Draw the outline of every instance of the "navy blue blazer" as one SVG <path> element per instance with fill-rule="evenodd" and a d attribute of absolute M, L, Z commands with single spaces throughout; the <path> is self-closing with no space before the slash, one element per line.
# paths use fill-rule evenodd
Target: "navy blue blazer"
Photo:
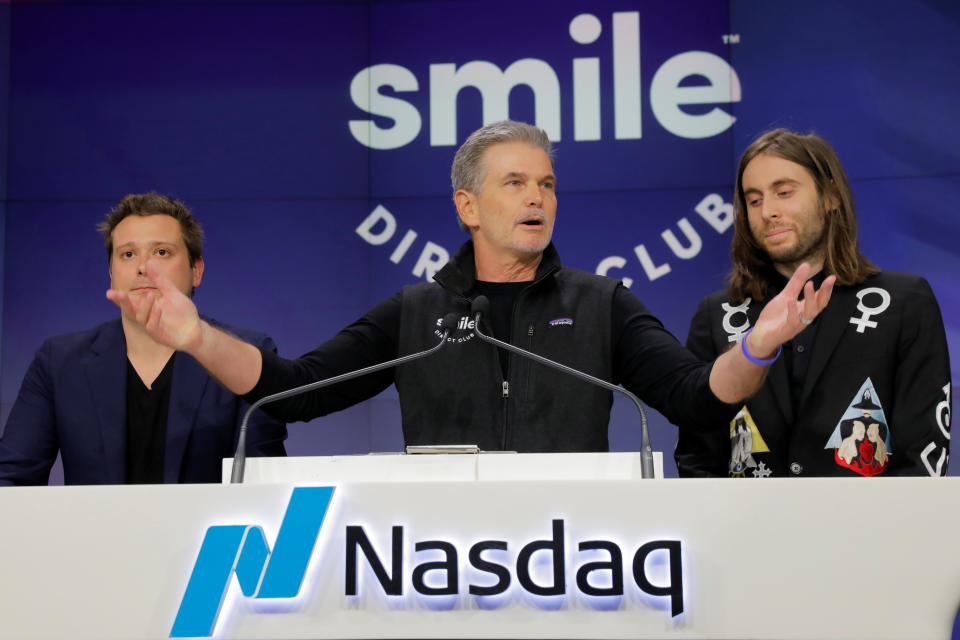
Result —
<path fill-rule="evenodd" d="M 125 482 L 126 448 L 126 401 L 127 359 L 125 338 L 119 318 L 85 331 L 57 336 L 43 342 L 28 370 L 0 441 L 0 485 L 46 485 L 58 452 L 62 455 L 65 484 L 121 484 Z M 164 468 L 164 483 L 220 482 L 222 459 L 233 455 L 240 423 L 249 405 L 215 381 L 191 356 L 178 352 L 174 362 L 168 414 Z M 248 424 L 247 452 L 251 456 L 283 456 L 286 426 L 257 410 Z M 275 343 L 265 334 L 231 327 L 205 317 L 208 322 L 259 347 L 275 351 Z"/>

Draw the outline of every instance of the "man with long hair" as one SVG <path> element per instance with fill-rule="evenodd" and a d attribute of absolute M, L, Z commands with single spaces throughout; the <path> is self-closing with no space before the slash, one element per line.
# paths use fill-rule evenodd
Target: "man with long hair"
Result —
<path fill-rule="evenodd" d="M 691 324 L 687 347 L 702 359 L 713 360 L 749 331 L 771 298 L 803 263 L 810 264 L 813 284 L 835 276 L 836 282 L 831 302 L 818 318 L 800 318 L 806 327 L 783 347 L 760 390 L 742 406 L 754 424 L 753 442 L 764 442 L 761 453 L 754 449 L 755 477 L 874 475 L 945 475 L 949 451 L 950 373 L 945 335 L 939 308 L 927 281 L 915 275 L 881 271 L 858 250 L 857 221 L 852 194 L 843 168 L 833 148 L 819 136 L 778 129 L 762 135 L 747 148 L 739 162 L 734 197 L 734 234 L 731 250 L 733 267 L 728 288 L 711 294 L 701 302 Z M 680 476 L 728 476 L 734 425 L 721 416 L 681 424 L 675 456 Z M 862 417 L 866 401 L 881 425 L 884 441 L 874 448 L 885 453 L 882 469 L 844 462 L 846 426 Z"/>

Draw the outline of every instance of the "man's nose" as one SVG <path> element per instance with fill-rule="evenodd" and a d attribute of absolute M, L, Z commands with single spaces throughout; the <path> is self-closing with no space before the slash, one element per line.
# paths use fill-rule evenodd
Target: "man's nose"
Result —
<path fill-rule="evenodd" d="M 529 206 L 540 208 L 542 205 L 543 199 L 542 188 L 538 185 L 534 185 L 528 189 L 527 202 Z"/>
<path fill-rule="evenodd" d="M 137 271 L 138 275 L 146 275 L 146 263 L 150 256 L 144 256 L 139 259 L 137 265 Z"/>
<path fill-rule="evenodd" d="M 762 205 L 762 214 L 765 219 L 778 219 L 780 215 L 779 207 L 777 203 L 768 198 L 765 198 Z"/>

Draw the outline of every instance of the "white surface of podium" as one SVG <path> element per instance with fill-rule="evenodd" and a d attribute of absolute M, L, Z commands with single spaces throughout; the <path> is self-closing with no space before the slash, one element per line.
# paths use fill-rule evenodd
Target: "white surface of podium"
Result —
<path fill-rule="evenodd" d="M 681 480 L 584 479 L 595 460 L 562 459 L 571 479 L 512 480 L 443 478 L 441 461 L 417 458 L 411 463 L 439 465 L 421 480 L 347 480 L 229 485 L 6 488 L 0 490 L 0 546 L 5 552 L 0 590 L 0 638 L 169 638 L 187 599 L 188 585 L 215 545 L 206 545 L 214 531 L 243 531 L 238 546 L 226 550 L 221 582 L 213 586 L 215 622 L 198 638 L 724 638 L 949 639 L 960 603 L 960 555 L 956 551 L 960 478 Z M 293 597 L 256 598 L 242 592 L 237 574 L 242 565 L 261 587 L 271 569 L 294 546 L 281 531 L 309 528 L 291 514 L 323 518 L 312 533 Z M 496 585 L 497 575 L 470 555 L 476 545 L 486 545 L 478 557 L 503 569 L 510 587 L 494 597 L 473 595 L 470 588 Z M 320 509 L 295 508 L 296 496 L 332 494 Z M 379 455 L 322 461 L 331 468 L 377 463 Z M 533 475 L 543 474 L 535 458 L 513 457 Z M 257 558 L 252 541 L 261 532 L 270 556 Z M 610 588 L 620 583 L 623 594 L 593 595 L 588 588 Z M 559 588 L 559 595 L 535 595 L 527 586 Z M 667 594 L 647 594 L 638 573 Z M 676 568 L 683 589 L 673 590 L 670 568 Z M 386 579 L 377 577 L 370 554 L 383 565 Z M 424 592 L 446 585 L 455 591 L 445 596 Z M 400 595 L 387 594 L 388 577 L 397 583 Z M 347 594 L 351 572 L 356 579 L 356 595 Z M 677 543 L 677 556 L 657 543 Z M 343 471 L 342 478 L 364 475 L 356 469 Z M 673 614 L 678 594 L 683 612 Z"/>
<path fill-rule="evenodd" d="M 546 481 L 593 480 L 641 480 L 641 457 L 639 452 L 521 454 L 502 452 L 475 454 L 403 454 L 395 453 L 316 457 L 247 458 L 244 483 L 311 482 L 355 482 Z M 663 479 L 663 452 L 653 452 L 654 478 Z M 223 482 L 229 483 L 233 459 L 225 459 L 223 465 Z"/>

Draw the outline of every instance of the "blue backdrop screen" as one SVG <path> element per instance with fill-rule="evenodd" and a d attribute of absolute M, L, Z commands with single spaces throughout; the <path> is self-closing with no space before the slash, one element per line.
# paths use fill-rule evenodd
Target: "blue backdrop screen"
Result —
<path fill-rule="evenodd" d="M 951 211 L 960 191 L 960 141 L 954 107 L 960 100 L 960 10 L 952 2 L 806 3 L 701 0 L 568 3 L 465 1 L 404 2 L 20 3 L 0 6 L 0 206 L 2 247 L 0 399 L 4 421 L 34 352 L 49 335 L 90 327 L 118 314 L 103 295 L 108 285 L 107 263 L 95 225 L 124 194 L 154 190 L 186 200 L 206 228 L 206 274 L 195 298 L 203 313 L 270 333 L 286 357 L 307 351 L 402 286 L 429 277 L 466 237 L 456 224 L 448 174 L 453 154 L 469 132 L 488 122 L 508 117 L 537 123 L 556 141 L 559 209 L 555 241 L 566 264 L 623 279 L 682 341 L 698 300 L 723 285 L 729 265 L 729 206 L 737 157 L 756 135 L 775 126 L 817 131 L 834 144 L 853 182 L 865 254 L 886 269 L 916 272 L 930 280 L 944 313 L 951 350 L 958 345 L 958 217 Z M 391 389 L 367 404 L 290 430 L 289 453 L 310 455 L 396 450 L 402 446 L 396 392 Z M 610 442 L 615 450 L 637 450 L 640 432 L 631 406 L 616 402 Z M 674 428 L 655 415 L 653 437 L 673 473 Z"/>

